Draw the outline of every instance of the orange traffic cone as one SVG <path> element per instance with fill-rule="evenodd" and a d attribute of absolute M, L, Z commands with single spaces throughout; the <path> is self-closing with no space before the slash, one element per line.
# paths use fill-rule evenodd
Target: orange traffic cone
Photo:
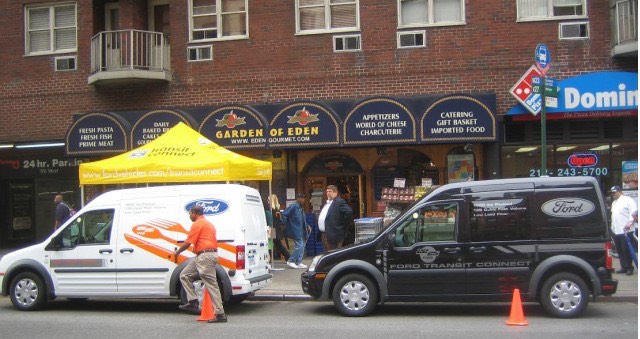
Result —
<path fill-rule="evenodd" d="M 197 321 L 207 321 L 215 318 L 214 309 L 212 302 L 207 289 L 205 287 L 204 291 L 203 300 L 201 310 L 201 314 Z"/>
<path fill-rule="evenodd" d="M 524 317 L 519 289 L 514 289 L 510 315 L 509 319 L 506 322 L 507 325 L 520 326 L 527 326 L 528 324 L 527 320 Z"/>

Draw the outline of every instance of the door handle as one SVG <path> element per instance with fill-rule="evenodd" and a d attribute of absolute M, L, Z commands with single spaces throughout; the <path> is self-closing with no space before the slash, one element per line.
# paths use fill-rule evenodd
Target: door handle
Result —
<path fill-rule="evenodd" d="M 121 250 L 120 248 L 120 253 L 126 253 L 124 252 L 133 253 L 134 249 L 132 248 L 122 248 Z"/>
<path fill-rule="evenodd" d="M 101 254 L 107 253 L 109 254 L 113 252 L 112 249 L 100 249 L 99 252 Z"/>
<path fill-rule="evenodd" d="M 453 248 L 444 248 L 444 251 L 447 253 L 457 253 L 461 251 L 460 247 L 455 247 Z"/>
<path fill-rule="evenodd" d="M 473 247 L 473 246 L 469 248 L 469 250 L 475 253 L 478 253 L 486 251 L 486 247 L 485 246 Z"/>

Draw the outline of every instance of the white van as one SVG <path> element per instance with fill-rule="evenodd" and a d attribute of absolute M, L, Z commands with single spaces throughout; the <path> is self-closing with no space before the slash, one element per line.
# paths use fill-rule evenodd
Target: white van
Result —
<path fill-rule="evenodd" d="M 192 251 L 183 251 L 175 264 L 174 252 L 185 240 L 192 223 L 187 212 L 194 204 L 203 206 L 206 218 L 214 224 L 217 232 L 219 264 L 216 268 L 223 301 L 240 302 L 259 289 L 267 286 L 272 282 L 269 260 L 267 227 L 263 205 L 258 191 L 246 186 L 231 184 L 200 184 L 129 189 L 107 192 L 94 199 L 43 242 L 5 255 L 0 262 L 0 291 L 3 296 L 9 295 L 15 307 L 21 310 L 35 310 L 43 307 L 48 301 L 58 297 L 81 299 L 96 297 L 168 298 L 180 297 L 186 303 L 186 296 L 179 280 L 180 271 L 196 256 Z M 196 290 L 202 293 L 202 284 L 197 282 Z"/>

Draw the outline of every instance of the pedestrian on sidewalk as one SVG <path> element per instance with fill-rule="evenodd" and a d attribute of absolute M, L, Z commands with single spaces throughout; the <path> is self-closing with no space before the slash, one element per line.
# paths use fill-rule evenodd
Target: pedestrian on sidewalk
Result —
<path fill-rule="evenodd" d="M 327 185 L 326 190 L 327 200 L 325 204 L 322 208 L 318 220 L 318 224 L 324 249 L 327 251 L 342 247 L 345 237 L 346 229 L 351 221 L 353 215 L 353 211 L 346 201 L 338 195 L 338 188 L 334 185 Z"/>
<path fill-rule="evenodd" d="M 288 261 L 291 255 L 286 245 L 285 231 L 286 229 L 285 225 L 282 219 L 279 200 L 275 194 L 272 194 L 269 199 L 269 203 L 272 216 L 273 224 L 273 228 L 275 232 L 274 247 L 274 260 L 278 259 L 282 256 L 284 256 L 284 260 Z"/>
<path fill-rule="evenodd" d="M 214 306 L 215 317 L 207 322 L 211 323 L 228 322 L 224 310 L 220 290 L 217 282 L 216 267 L 218 262 L 216 230 L 213 224 L 205 219 L 202 206 L 193 206 L 189 212 L 189 217 L 193 223 L 186 239 L 181 247 L 175 251 L 175 259 L 176 263 L 180 253 L 186 250 L 193 244 L 196 258 L 189 263 L 182 271 L 180 275 L 180 280 L 186 292 L 188 303 L 179 306 L 180 309 L 193 314 L 199 314 L 198 301 L 193 282 L 199 278 L 203 281 Z"/>
<path fill-rule="evenodd" d="M 304 193 L 298 193 L 296 196 L 296 202 L 290 205 L 281 213 L 286 226 L 289 237 L 294 240 L 294 250 L 286 264 L 292 268 L 308 268 L 302 262 L 304 254 L 305 239 L 310 231 L 310 227 L 307 225 L 303 206 L 306 200 L 306 197 Z"/>
<path fill-rule="evenodd" d="M 626 234 L 631 228 L 634 222 L 632 215 L 633 211 L 637 211 L 637 207 L 633 199 L 624 195 L 620 186 L 612 186 L 609 192 L 611 195 L 613 200 L 611 210 L 611 228 L 614 235 L 614 241 L 619 257 L 621 269 L 615 273 L 625 273 L 628 275 L 633 275 L 633 268 L 630 251 L 635 250 L 627 245 Z"/>

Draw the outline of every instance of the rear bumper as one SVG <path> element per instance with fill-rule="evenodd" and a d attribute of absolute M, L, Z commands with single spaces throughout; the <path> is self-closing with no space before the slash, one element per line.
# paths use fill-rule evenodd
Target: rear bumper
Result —
<path fill-rule="evenodd" d="M 233 295 L 246 294 L 251 293 L 263 288 L 268 287 L 272 283 L 273 275 L 271 274 L 267 274 L 260 276 L 256 277 L 245 280 L 237 281 L 232 280 L 231 282 Z"/>
<path fill-rule="evenodd" d="M 615 293 L 616 293 L 618 285 L 618 280 L 614 279 L 602 279 L 601 282 L 601 289 L 602 295 L 607 296 L 611 295 Z"/>

